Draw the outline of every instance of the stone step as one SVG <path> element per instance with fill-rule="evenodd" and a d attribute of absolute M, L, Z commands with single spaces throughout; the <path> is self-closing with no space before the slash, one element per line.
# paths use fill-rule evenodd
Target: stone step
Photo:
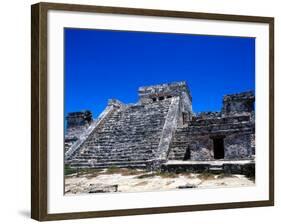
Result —
<path fill-rule="evenodd" d="M 169 109 L 170 100 L 147 105 L 136 105 L 127 107 L 114 111 L 95 132 L 91 134 L 81 147 L 80 153 L 78 152 L 73 158 L 71 165 L 78 167 L 83 166 L 93 166 L 87 162 L 92 159 L 96 161 L 94 166 L 104 166 L 107 167 L 113 164 L 123 166 L 130 165 L 139 160 L 147 162 L 153 155 L 153 151 L 158 148 L 159 143 L 165 121 L 166 115 Z"/>
<path fill-rule="evenodd" d="M 209 172 L 217 174 L 218 173 L 222 173 L 224 171 L 223 166 L 218 166 L 220 165 L 216 166 L 213 165 L 209 167 Z"/>
<path fill-rule="evenodd" d="M 120 160 L 134 161 L 136 159 L 144 159 L 146 160 L 150 158 L 152 154 L 152 153 L 150 154 L 137 154 L 133 155 L 113 156 L 110 155 L 110 156 L 105 155 L 104 157 L 100 156 L 92 155 L 94 156 L 76 156 L 75 159 L 82 160 L 80 159 L 87 160 L 91 159 L 100 160 L 108 161 L 115 160 Z"/>
<path fill-rule="evenodd" d="M 81 153 L 76 155 L 79 156 L 86 156 L 86 157 L 91 155 L 95 155 L 96 157 L 113 156 L 117 156 L 115 157 L 121 156 L 119 157 L 124 156 L 129 156 L 142 155 L 142 154 L 144 155 L 148 153 L 152 153 L 154 151 L 150 150 L 142 151 L 132 152 L 128 152 L 125 150 L 122 152 L 94 152 L 96 151 L 89 152 L 89 151 L 85 154 Z"/>
<path fill-rule="evenodd" d="M 72 162 L 70 166 L 72 168 L 101 168 L 116 167 L 123 168 L 127 167 L 142 168 L 146 167 L 148 163 L 147 161 L 136 161 L 132 162 L 114 162 L 100 163 L 90 164 L 88 163 Z"/>

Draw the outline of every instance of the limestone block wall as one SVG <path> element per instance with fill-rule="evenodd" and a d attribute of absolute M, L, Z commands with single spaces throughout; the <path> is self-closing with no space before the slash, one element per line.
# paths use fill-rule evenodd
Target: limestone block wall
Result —
<path fill-rule="evenodd" d="M 87 111 L 74 112 L 68 113 L 68 114 L 66 118 L 66 127 L 65 134 L 64 149 L 66 153 L 74 144 L 75 144 L 82 134 L 86 132 L 89 127 L 95 122 L 92 117 L 92 113 L 91 112 L 86 110 Z"/>
<path fill-rule="evenodd" d="M 173 140 L 170 153 L 168 158 L 171 160 L 203 160 L 201 161 L 207 160 L 211 160 L 214 158 L 213 155 L 213 151 L 212 140 L 211 140 L 209 135 L 197 135 L 191 136 L 193 135 L 188 135 L 185 129 L 181 130 L 177 130 L 177 131 Z"/>
<path fill-rule="evenodd" d="M 246 112 L 250 113 L 254 111 L 254 104 L 255 98 L 253 90 L 248 92 L 244 92 L 236 94 L 225 95 L 223 99 L 223 105 L 222 112 L 227 115 L 229 114 L 242 113 Z"/>
<path fill-rule="evenodd" d="M 251 150 L 252 148 L 251 152 L 252 150 L 252 155 L 255 155 L 255 133 L 252 133 L 251 136 Z"/>
<path fill-rule="evenodd" d="M 227 135 L 224 140 L 225 152 L 225 158 L 228 159 L 244 159 L 251 158 L 252 154 L 251 139 L 251 134 L 249 133 L 232 133 L 234 134 Z"/>
<path fill-rule="evenodd" d="M 87 110 L 86 111 L 74 112 L 68 113 L 66 118 L 67 122 L 67 128 L 73 128 L 81 126 L 84 126 L 91 123 L 93 121 L 92 112 L 91 112 Z"/>
<path fill-rule="evenodd" d="M 73 126 L 67 128 L 64 141 L 64 149 L 66 153 L 79 139 L 81 135 L 86 132 L 90 125 L 92 125 L 96 122 L 94 121 L 90 122 L 92 123 L 86 123 L 85 125 Z"/>
<path fill-rule="evenodd" d="M 150 86 L 148 86 L 140 87 L 138 91 L 140 100 L 138 101 L 142 104 L 149 104 L 158 101 L 171 98 L 174 97 L 180 97 L 180 103 L 181 111 L 192 114 L 192 99 L 190 91 L 185 81 L 182 82 L 177 82 L 173 83 Z"/>
<path fill-rule="evenodd" d="M 213 152 L 213 150 L 212 141 L 208 135 L 202 135 L 204 136 L 191 137 L 189 141 L 190 153 L 190 160 L 212 160 L 214 155 Z"/>
<path fill-rule="evenodd" d="M 254 155 L 255 147 L 254 143 L 255 141 L 254 136 L 255 126 L 249 116 L 244 115 L 232 117 L 226 117 L 214 116 L 212 115 L 210 119 L 198 117 L 189 122 L 188 126 L 182 127 L 178 127 L 172 140 L 170 152 L 168 158 L 171 160 L 211 160 L 215 159 L 214 154 L 214 138 L 222 138 L 224 151 L 223 159 L 229 159 L 233 160 L 238 159 L 246 159 L 250 158 Z"/>

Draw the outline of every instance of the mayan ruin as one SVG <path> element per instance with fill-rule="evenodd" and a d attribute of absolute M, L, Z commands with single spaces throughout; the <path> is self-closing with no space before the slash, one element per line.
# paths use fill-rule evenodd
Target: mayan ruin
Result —
<path fill-rule="evenodd" d="M 222 109 L 218 112 L 204 112 L 195 114 L 192 109 L 192 93 L 185 81 L 159 85 L 140 87 L 138 91 L 139 101 L 134 104 L 124 104 L 120 101 L 111 99 L 105 109 L 95 121 L 90 111 L 69 113 L 66 119 L 67 125 L 65 139 L 65 161 L 71 168 L 107 168 L 112 166 L 122 168 L 141 168 L 150 170 L 179 171 L 238 173 L 242 174 L 255 167 L 255 116 L 254 107 L 255 99 L 254 92 L 243 92 L 224 96 L 222 100 Z"/>

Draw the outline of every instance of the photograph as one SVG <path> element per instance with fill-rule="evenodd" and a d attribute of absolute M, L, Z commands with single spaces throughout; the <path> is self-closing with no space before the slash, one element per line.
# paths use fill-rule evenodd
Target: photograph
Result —
<path fill-rule="evenodd" d="M 170 191 L 183 191 L 218 188 L 242 188 L 255 186 L 256 175 L 255 144 L 255 98 L 256 38 L 243 36 L 203 35 L 197 34 L 99 29 L 91 29 L 63 27 L 64 79 L 64 150 L 64 194 L 68 196 L 83 194 Z"/>
<path fill-rule="evenodd" d="M 111 0 L 73 1 L 58 0 L 49 2 L 25 1 L 2 1 L 1 22 L 1 71 L 1 125 L 2 129 L 1 160 L 1 211 L 0 224 L 34 224 L 38 222 L 77 224 L 159 223 L 164 224 L 245 224 L 269 224 L 269 220 L 281 220 L 281 194 L 275 194 L 281 184 L 281 162 L 279 162 L 280 128 L 281 99 L 281 77 L 275 69 L 281 55 L 281 44 L 277 43 L 281 33 L 280 1 L 228 1 L 198 0 L 182 1 Z"/>
<path fill-rule="evenodd" d="M 220 14 L 205 10 L 201 12 L 90 5 L 50 3 L 32 4 L 31 11 L 31 210 L 31 218 L 41 221 L 171 213 L 270 206 L 274 206 L 274 17 L 232 14 Z"/>

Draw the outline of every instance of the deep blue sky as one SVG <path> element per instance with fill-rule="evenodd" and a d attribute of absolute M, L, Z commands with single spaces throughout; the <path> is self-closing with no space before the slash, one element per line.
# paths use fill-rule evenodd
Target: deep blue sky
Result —
<path fill-rule="evenodd" d="M 138 99 L 137 91 L 139 86 L 151 85 L 185 80 L 188 84 L 193 98 L 193 112 L 218 111 L 222 108 L 222 95 L 255 89 L 255 38 L 249 38 L 193 35 L 117 31 L 93 30 L 65 28 L 65 113 L 90 109 L 96 118 L 106 107 L 108 99 L 115 98 L 125 103 L 135 103 Z"/>

